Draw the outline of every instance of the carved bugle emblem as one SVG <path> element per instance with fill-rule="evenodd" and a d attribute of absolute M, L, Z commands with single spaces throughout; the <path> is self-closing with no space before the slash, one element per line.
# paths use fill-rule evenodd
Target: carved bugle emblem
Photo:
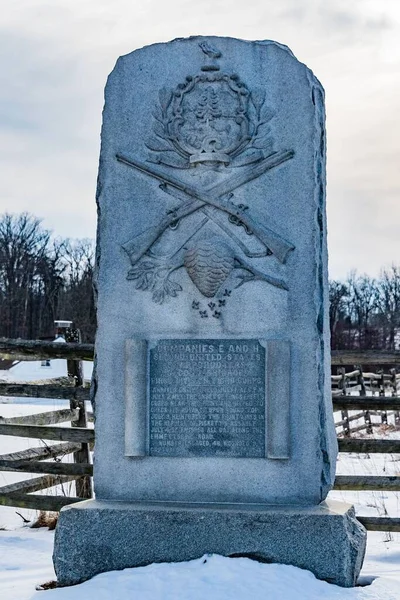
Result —
<path fill-rule="evenodd" d="M 294 249 L 293 244 L 252 214 L 252 207 L 234 202 L 234 190 L 291 159 L 295 153 L 291 150 L 275 151 L 270 124 L 274 112 L 266 105 L 264 91 L 260 89 L 249 90 L 239 76 L 221 71 L 218 63 L 221 53 L 203 41 L 199 46 L 207 59 L 198 75 L 189 76 L 174 89 L 161 89 L 153 112 L 154 120 L 151 133 L 145 143 L 149 153 L 146 161 L 118 154 L 117 160 L 161 182 L 160 189 L 174 199 L 174 208 L 164 214 L 156 226 L 150 227 L 123 245 L 132 263 L 127 277 L 134 282 L 137 289 L 150 291 L 154 301 L 159 303 L 178 294 L 183 288 L 171 277 L 176 269 L 185 268 L 191 282 L 205 299 L 228 294 L 228 287 L 237 287 L 249 281 L 260 280 L 287 290 L 286 279 L 269 274 L 265 266 L 265 258 L 284 264 L 290 251 Z M 191 175 L 190 182 L 184 175 L 188 170 Z M 264 259 L 263 266 L 256 266 L 260 259 Z M 215 309 L 213 316 L 219 317 L 220 311 Z M 220 299 L 220 308 L 226 301 Z"/>

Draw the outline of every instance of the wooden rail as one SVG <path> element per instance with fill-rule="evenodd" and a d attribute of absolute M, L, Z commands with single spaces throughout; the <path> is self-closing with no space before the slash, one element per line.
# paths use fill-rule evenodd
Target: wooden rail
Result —
<path fill-rule="evenodd" d="M 4 435 L 39 439 L 90 443 L 94 442 L 94 430 L 83 428 L 75 428 L 43 426 L 28 425 L 4 424 L 0 423 L 0 435 Z"/>
<path fill-rule="evenodd" d="M 393 376 L 392 374 L 386 373 L 363 372 L 364 379 L 378 380 L 382 378 L 386 381 L 391 381 Z M 359 368 L 353 371 L 345 372 L 344 375 L 347 380 L 352 378 L 356 379 L 361 373 Z M 333 383 L 341 380 L 343 375 L 331 375 L 331 380 Z M 400 374 L 395 374 L 395 379 L 400 379 Z"/>
<path fill-rule="evenodd" d="M 86 401 L 90 400 L 90 391 L 89 387 L 82 387 L 41 384 L 19 383 L 15 384 L 0 382 L 0 396 L 37 398 L 58 399 L 64 399 L 71 400 L 73 399 Z"/>
<path fill-rule="evenodd" d="M 63 344 L 64 343 L 27 340 L 0 338 L 0 358 L 12 360 L 22 360 L 63 359 L 86 360 L 91 361 L 94 357 L 94 344 L 73 343 Z M 331 354 L 331 362 L 333 366 L 364 364 L 373 365 L 400 365 L 400 351 L 358 350 L 334 350 Z"/>
<path fill-rule="evenodd" d="M 331 352 L 331 364 L 334 366 L 363 364 L 368 365 L 400 365 L 400 351 L 393 351 L 393 352 L 374 350 L 337 350 Z"/>
<path fill-rule="evenodd" d="M 334 487 L 335 490 L 350 491 L 376 491 L 380 490 L 400 492 L 400 476 L 346 476 L 342 475 L 340 476 L 336 476 Z"/>
<path fill-rule="evenodd" d="M 400 410 L 400 397 L 380 396 L 341 396 L 333 396 L 332 401 L 334 410 L 360 410 L 358 409 L 367 410 L 371 409 L 384 410 Z"/>
<path fill-rule="evenodd" d="M 34 461 L 12 460 L 14 461 L 0 459 L 0 471 L 8 471 L 30 473 L 36 473 L 66 475 L 73 475 L 77 477 L 90 476 L 93 474 L 93 466 L 88 463 L 75 463 L 53 462 L 38 462 Z"/>
<path fill-rule="evenodd" d="M 51 487 L 74 480 L 75 476 L 70 476 L 60 475 L 56 476 L 52 475 L 48 475 L 36 478 L 25 481 L 18 482 L 0 487 L 0 495 L 16 493 L 21 492 L 30 493 Z"/>
<path fill-rule="evenodd" d="M 372 439 L 364 438 L 360 439 L 354 438 L 338 438 L 339 450 L 340 452 L 363 453 L 387 453 L 391 454 L 396 453 L 400 453 L 400 440 L 382 439 Z"/>
<path fill-rule="evenodd" d="M 73 498 L 64 496 L 28 495 L 34 492 L 70 482 L 76 480 L 76 476 L 62 475 L 48 475 L 32 479 L 31 480 L 19 482 L 0 487 L 0 505 L 12 506 L 26 508 L 33 508 L 43 510 L 59 511 L 64 506 L 82 500 L 82 498 Z"/>
<path fill-rule="evenodd" d="M 39 425 L 41 426 L 61 423 L 76 420 L 79 415 L 79 409 L 61 409 L 61 410 L 39 413 L 32 415 L 19 416 L 7 418 L 0 417 L 0 424 L 30 425 Z"/>
<path fill-rule="evenodd" d="M 52 445 L 50 446 L 46 445 L 25 450 L 2 455 L 0 455 L 0 460 L 4 460 L 17 461 L 17 460 L 30 461 L 40 460 L 58 457 L 62 457 L 76 451 L 81 447 L 79 443 L 64 443 Z"/>
<path fill-rule="evenodd" d="M 47 511 L 59 511 L 62 507 L 84 500 L 80 497 L 41 495 L 36 494 L 16 493 L 0 495 L 0 505 Z"/>
<path fill-rule="evenodd" d="M 94 357 L 94 344 L 72 343 L 66 343 L 26 340 L 0 338 L 0 358 L 11 360 L 36 361 L 46 359 L 62 359 L 85 360 L 92 361 Z"/>
<path fill-rule="evenodd" d="M 367 517 L 357 516 L 357 520 L 361 522 L 367 530 L 375 531 L 396 532 L 400 532 L 400 518 L 374 517 Z"/>

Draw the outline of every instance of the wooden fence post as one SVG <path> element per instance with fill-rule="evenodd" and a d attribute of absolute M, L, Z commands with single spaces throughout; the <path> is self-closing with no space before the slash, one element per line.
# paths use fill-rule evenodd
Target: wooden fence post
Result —
<path fill-rule="evenodd" d="M 360 386 L 360 391 L 359 395 L 362 396 L 366 396 L 366 389 L 365 382 L 363 374 L 362 365 L 360 365 L 356 367 L 359 371 L 358 379 L 358 383 Z M 364 413 L 364 420 L 367 427 L 366 426 L 366 431 L 369 435 L 370 434 L 374 431 L 373 430 L 370 412 L 369 410 L 365 410 Z"/>
<path fill-rule="evenodd" d="M 385 394 L 385 384 L 384 373 L 383 369 L 382 369 L 377 372 L 381 375 L 379 379 L 379 396 L 384 398 Z M 387 425 L 387 411 L 382 411 L 381 414 L 381 423 L 385 425 Z"/>
<path fill-rule="evenodd" d="M 392 368 L 390 371 L 391 377 L 391 381 L 392 391 L 391 396 L 394 397 L 397 395 L 397 385 L 396 368 Z M 395 424 L 396 428 L 400 428 L 400 413 L 397 409 L 394 413 Z"/>
<path fill-rule="evenodd" d="M 350 423 L 349 419 L 348 410 L 342 410 L 341 415 L 343 423 L 343 435 L 346 437 L 350 437 Z M 342 376 L 340 383 L 339 381 L 339 386 L 342 390 L 342 395 L 346 395 L 346 372 L 345 367 L 340 367 L 336 372 Z"/>
<path fill-rule="evenodd" d="M 67 368 L 68 376 L 74 379 L 75 387 L 83 387 L 84 383 L 83 364 L 81 360 L 67 360 Z M 78 418 L 71 422 L 71 427 L 76 427 L 87 428 L 87 419 L 85 401 L 77 399 L 70 399 L 70 409 L 79 409 Z M 81 498 L 92 498 L 93 494 L 92 489 L 92 484 L 90 476 L 84 476 L 77 479 L 75 483 L 76 487 L 76 495 Z M 82 443 L 81 449 L 74 453 L 74 463 L 90 463 L 90 453 L 89 444 Z M 65 339 L 67 343 L 70 342 L 81 343 L 81 333 L 79 329 L 67 329 L 65 333 Z"/>

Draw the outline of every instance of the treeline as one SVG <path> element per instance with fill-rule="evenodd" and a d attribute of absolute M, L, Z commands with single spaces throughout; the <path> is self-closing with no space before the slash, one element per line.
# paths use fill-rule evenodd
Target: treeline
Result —
<path fill-rule="evenodd" d="M 0 215 L 0 337 L 36 339 L 50 337 L 54 335 L 54 319 L 72 320 L 75 326 L 81 329 L 83 341 L 93 342 L 96 328 L 95 311 L 92 284 L 94 264 L 94 244 L 92 240 L 54 239 L 49 231 L 42 227 L 40 220 L 27 213 L 17 215 L 7 214 Z"/>
<path fill-rule="evenodd" d="M 96 329 L 95 307 L 92 287 L 95 249 L 93 241 L 88 239 L 76 240 L 53 238 L 50 231 L 42 227 L 40 220 L 26 212 L 20 215 L 0 214 L 0 337 L 36 339 L 50 337 L 54 334 L 54 319 L 70 320 L 82 331 L 82 341 L 93 342 Z M 331 341 L 332 349 L 381 349 L 394 350 L 400 347 L 400 266 L 393 266 L 382 271 L 381 276 L 377 279 L 352 273 L 346 281 L 331 281 L 329 290 Z"/>
<path fill-rule="evenodd" d="M 331 343 L 332 349 L 371 349 L 394 350 L 399 349 L 400 345 L 400 266 L 393 266 L 383 270 L 379 278 L 374 279 L 366 275 L 358 276 L 353 272 L 345 282 L 335 281 L 330 281 L 330 313 Z"/>

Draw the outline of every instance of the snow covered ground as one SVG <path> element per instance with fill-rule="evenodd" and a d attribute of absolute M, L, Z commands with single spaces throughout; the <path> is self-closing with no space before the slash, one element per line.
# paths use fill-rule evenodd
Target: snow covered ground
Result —
<path fill-rule="evenodd" d="M 170 564 L 155 564 L 145 567 L 101 574 L 78 586 L 36 592 L 36 586 L 55 579 L 51 561 L 53 533 L 46 530 L 20 528 L 14 531 L 0 532 L 0 596 L 2 600 L 40 600 L 43 596 L 47 600 L 264 600 L 336 600 L 340 599 L 357 600 L 400 600 L 400 578 L 399 574 L 400 546 L 397 542 L 382 542 L 382 534 L 374 533 L 369 536 L 367 556 L 361 580 L 365 587 L 345 589 L 317 580 L 310 572 L 289 566 L 258 563 L 245 558 L 230 559 L 215 555 L 207 556 L 189 562 Z"/>
<path fill-rule="evenodd" d="M 36 381 L 67 376 L 67 361 L 63 359 L 57 359 L 46 361 L 26 361 L 18 362 L 8 370 L 0 371 L 0 381 L 17 382 L 26 381 Z M 85 380 L 90 382 L 93 368 L 93 362 L 89 361 L 83 361 L 84 376 Z"/>
<path fill-rule="evenodd" d="M 367 553 L 360 579 L 360 587 L 345 589 L 317 580 L 311 573 L 291 566 L 260 564 L 245 558 L 230 559 L 214 555 L 184 563 L 151 565 L 146 567 L 102 574 L 78 586 L 36 592 L 36 586 L 55 579 L 51 558 L 54 534 L 46 529 L 32 529 L 22 525 L 22 520 L 16 511 L 32 521 L 35 517 L 35 511 L 0 506 L 0 600 L 37 600 L 44 597 L 50 600 L 171 600 L 289 600 L 295 599 L 314 600 L 326 599 L 373 600 L 400 600 L 400 533 L 369 532 Z M 400 516 L 400 494 L 392 492 L 331 492 L 331 497 L 354 503 L 358 515 Z M 338 463 L 338 474 L 360 474 L 381 475 L 400 474 L 400 455 L 347 455 L 341 454 Z M 68 406 L 68 402 L 55 400 L 0 399 L 0 416 L 7 417 L 46 411 Z M 0 436 L 0 454 L 21 450 L 40 445 L 42 441 Z M 35 380 L 44 378 L 42 365 L 31 363 L 29 368 L 20 369 L 18 380 Z M 0 472 L 0 486 L 33 476 L 17 473 Z M 52 361 L 51 373 L 47 371 L 48 377 L 65 376 L 65 361 Z M 0 379 L 17 380 L 15 373 L 0 373 Z M 392 431 L 380 431 L 373 435 L 396 436 Z M 66 484 L 65 492 L 73 494 L 72 484 Z"/>

